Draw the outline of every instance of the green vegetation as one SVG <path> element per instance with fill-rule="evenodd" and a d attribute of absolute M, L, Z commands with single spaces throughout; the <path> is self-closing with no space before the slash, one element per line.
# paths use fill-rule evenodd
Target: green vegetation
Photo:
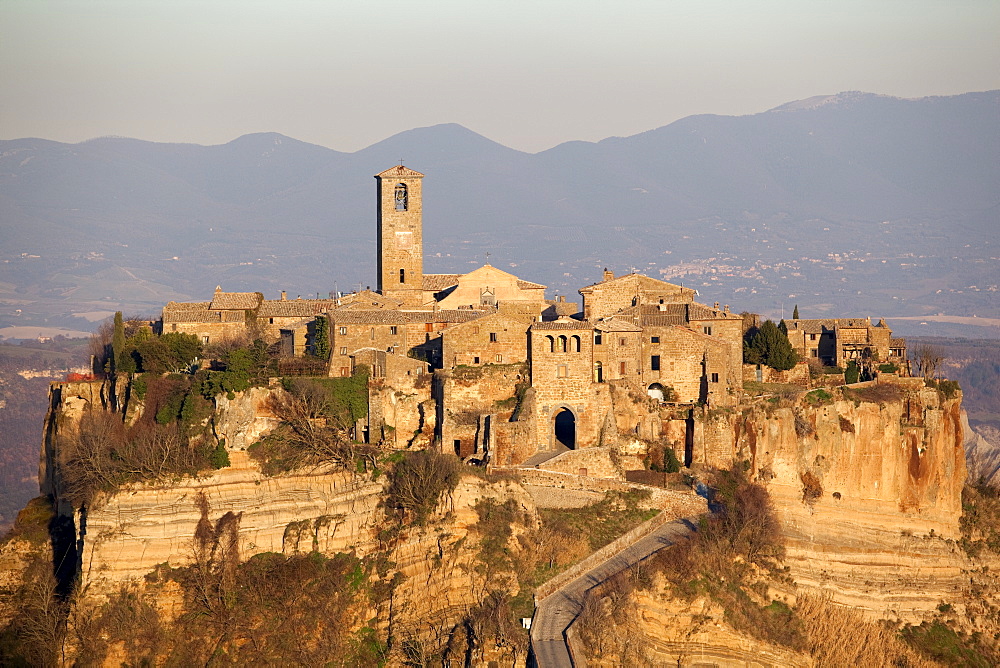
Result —
<path fill-rule="evenodd" d="M 320 315 L 314 320 L 313 325 L 314 330 L 313 335 L 313 346 L 312 355 L 322 360 L 329 360 L 330 352 L 330 329 L 328 316 Z"/>
<path fill-rule="evenodd" d="M 749 329 L 744 338 L 744 362 L 750 364 L 764 364 L 778 370 L 788 370 L 794 367 L 798 359 L 786 334 L 770 320 L 766 320 L 758 327 Z"/>
<path fill-rule="evenodd" d="M 848 365 L 845 371 L 845 384 L 853 384 L 859 382 L 861 374 L 861 370 L 856 361 L 851 360 Z"/>
<path fill-rule="evenodd" d="M 924 622 L 917 626 L 908 626 L 903 629 L 902 636 L 906 642 L 926 656 L 949 666 L 965 666 L 971 668 L 991 668 L 1000 662 L 1000 656 L 977 637 L 959 633 L 940 620 Z"/>
<path fill-rule="evenodd" d="M 817 389 L 806 393 L 805 400 L 809 405 L 814 406 L 828 405 L 833 402 L 834 398 L 826 389 Z"/>
<path fill-rule="evenodd" d="M 541 509 L 540 513 L 545 521 L 552 524 L 564 524 L 582 536 L 586 536 L 592 552 L 603 547 L 638 524 L 655 516 L 658 511 L 653 509 L 644 509 L 639 506 L 649 499 L 650 491 L 644 489 L 625 492 L 612 491 L 606 493 L 604 498 L 583 508 L 567 509 Z"/>

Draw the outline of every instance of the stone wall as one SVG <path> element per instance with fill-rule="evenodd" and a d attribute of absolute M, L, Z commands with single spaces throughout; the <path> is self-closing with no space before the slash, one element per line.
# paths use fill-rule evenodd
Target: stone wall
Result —
<path fill-rule="evenodd" d="M 442 334 L 442 345 L 443 363 L 444 367 L 469 366 L 480 366 L 486 364 L 509 364 L 527 362 L 527 331 L 530 321 L 502 314 L 492 314 L 473 321 L 456 325 L 449 328 Z"/>
<path fill-rule="evenodd" d="M 443 450 L 464 457 L 483 452 L 489 428 L 494 419 L 484 420 L 487 416 L 498 416 L 495 421 L 502 421 L 509 417 L 514 407 L 513 399 L 516 395 L 516 384 L 528 381 L 527 366 L 522 364 L 473 366 L 435 372 L 436 394 L 439 409 L 438 414 L 439 434 Z"/>

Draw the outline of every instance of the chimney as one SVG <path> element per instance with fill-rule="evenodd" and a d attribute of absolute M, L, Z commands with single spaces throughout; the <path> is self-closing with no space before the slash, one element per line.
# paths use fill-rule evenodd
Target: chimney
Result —
<path fill-rule="evenodd" d="M 559 295 L 557 298 L 558 302 L 561 303 L 565 303 L 566 301 L 566 296 L 564 295 Z"/>
<path fill-rule="evenodd" d="M 604 268 L 603 275 L 603 281 L 608 281 L 614 279 L 614 273 L 606 268 Z"/>
<path fill-rule="evenodd" d="M 287 295 L 286 291 L 282 290 L 280 294 L 281 295 L 280 298 L 281 301 L 286 301 L 287 299 Z"/>

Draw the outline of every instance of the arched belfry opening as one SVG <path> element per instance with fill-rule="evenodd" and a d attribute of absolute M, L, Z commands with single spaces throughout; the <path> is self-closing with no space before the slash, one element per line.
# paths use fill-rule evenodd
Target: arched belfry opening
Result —
<path fill-rule="evenodd" d="M 407 211 L 408 207 L 408 190 L 406 184 L 402 183 L 398 183 L 395 187 L 394 195 L 395 207 L 396 211 Z"/>
<path fill-rule="evenodd" d="M 576 445 L 576 419 L 572 411 L 567 408 L 562 408 L 553 416 L 554 444 L 557 448 L 561 446 L 571 449 L 575 449 Z"/>

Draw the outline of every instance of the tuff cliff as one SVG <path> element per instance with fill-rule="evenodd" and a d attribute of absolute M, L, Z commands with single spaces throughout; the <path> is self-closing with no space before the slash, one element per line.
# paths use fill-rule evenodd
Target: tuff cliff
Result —
<path fill-rule="evenodd" d="M 945 601 L 962 609 L 964 556 L 957 547 L 965 471 L 959 396 L 908 378 L 884 383 L 750 396 L 736 407 L 677 410 L 609 388 L 606 446 L 572 451 L 551 465 L 615 480 L 666 446 L 691 463 L 690 475 L 745 460 L 751 477 L 768 488 L 778 519 L 785 549 L 786 582 L 768 593 L 790 605 L 814 592 L 869 617 L 917 622 L 931 617 Z M 199 532 L 206 526 L 231 532 L 238 560 L 262 553 L 291 555 L 348 553 L 383 564 L 372 577 L 392 592 L 387 600 L 358 608 L 359 619 L 368 615 L 385 634 L 391 628 L 427 648 L 450 646 L 471 610 L 484 604 L 501 583 L 511 596 L 518 593 L 517 573 L 483 567 L 482 502 L 517 509 L 505 552 L 526 554 L 543 544 L 527 537 L 539 527 L 538 511 L 525 487 L 513 480 L 464 476 L 436 506 L 427 525 L 400 525 L 386 508 L 387 476 L 325 464 L 267 476 L 247 451 L 280 423 L 271 399 L 287 391 L 276 384 L 218 397 L 200 432 L 226 448 L 228 465 L 193 476 L 167 477 L 101 493 L 83 508 L 57 504 L 75 526 L 79 590 L 92 607 L 121 595 L 122 587 L 149 581 L 150 573 L 189 568 L 198 561 Z M 734 662 L 761 651 L 778 661 L 799 662 L 803 655 L 748 639 L 721 622 L 722 613 L 706 601 L 682 604 L 654 592 L 638 597 L 643 634 L 654 654 L 696 656 Z M 96 383 L 53 384 L 41 464 L 43 490 L 60 493 L 60 439 L 71 435 L 87 410 L 116 406 L 136 423 L 149 408 L 123 390 Z M 479 638 L 476 657 L 521 657 L 517 643 L 486 650 Z M 186 606 L 174 591 L 172 604 L 159 612 L 168 620 Z M 674 613 L 691 621 L 691 628 L 660 622 Z M 563 483 L 546 483 L 545 499 L 556 498 Z M 156 594 L 166 601 L 172 596 L 169 586 Z"/>

